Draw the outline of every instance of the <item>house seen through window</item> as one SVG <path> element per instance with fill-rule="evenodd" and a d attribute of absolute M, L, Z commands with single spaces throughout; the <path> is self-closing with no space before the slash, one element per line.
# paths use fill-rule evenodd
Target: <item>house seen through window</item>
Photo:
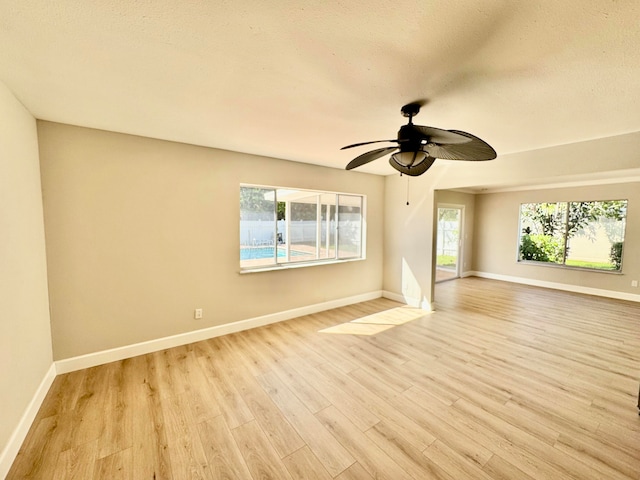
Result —
<path fill-rule="evenodd" d="M 294 264 L 327 262 L 363 258 L 363 207 L 364 197 L 360 195 L 259 186 L 240 186 L 240 265 L 242 269 L 257 269 L 274 266 L 285 266 Z"/>
<path fill-rule="evenodd" d="M 519 261 L 535 262 L 606 271 L 621 271 L 627 210 L 627 200 L 543 203 L 529 203 L 520 205 L 520 218 Z"/>

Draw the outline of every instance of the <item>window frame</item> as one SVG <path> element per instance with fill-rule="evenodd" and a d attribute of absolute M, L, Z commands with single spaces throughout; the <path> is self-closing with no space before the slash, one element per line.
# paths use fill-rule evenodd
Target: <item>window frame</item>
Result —
<path fill-rule="evenodd" d="M 623 274 L 624 245 L 627 231 L 627 224 L 629 202 L 628 198 L 621 198 L 619 199 L 593 200 L 581 200 L 538 202 L 524 202 L 519 204 L 518 215 L 518 230 L 516 250 L 516 259 L 517 263 L 555 268 L 613 274 Z M 625 202 L 623 222 L 622 243 L 620 254 L 620 269 L 610 269 L 598 268 L 586 266 L 572 265 L 566 263 L 569 256 L 567 251 L 571 238 L 568 234 L 570 229 L 569 216 L 571 209 L 571 204 L 594 203 L 605 203 L 608 202 Z M 555 204 L 556 206 L 563 205 L 564 210 L 561 236 L 562 244 L 562 262 L 534 260 L 523 259 L 521 249 L 524 232 L 522 211 L 524 205 L 537 205 L 540 204 Z"/>
<path fill-rule="evenodd" d="M 240 183 L 239 188 L 240 213 L 239 217 L 242 217 L 242 189 L 247 188 L 262 189 L 273 192 L 273 251 L 273 262 L 265 264 L 243 265 L 241 250 L 250 246 L 242 244 L 242 218 L 239 221 L 239 236 L 238 246 L 240 273 L 248 273 L 306 267 L 366 260 L 366 228 L 367 196 L 363 194 L 350 192 L 341 192 L 303 188 L 244 183 Z M 315 257 L 303 260 L 291 260 L 290 255 L 292 249 L 289 241 L 291 232 L 291 206 L 295 201 L 288 201 L 278 200 L 278 191 L 298 193 L 308 192 L 310 196 L 316 196 L 316 232 Z M 359 200 L 360 216 L 359 214 L 358 256 L 346 256 L 340 247 L 340 207 L 345 205 L 340 203 L 341 197 L 354 197 Z M 334 242 L 334 255 L 330 257 L 319 257 L 322 247 L 321 240 L 323 233 L 329 233 L 332 237 L 326 240 L 329 245 Z M 285 239 L 287 247 L 283 258 L 278 255 L 278 246 L 281 238 Z M 278 220 L 278 203 L 285 203 L 285 219 Z M 334 203 L 323 204 L 321 199 L 328 195 L 334 197 Z M 330 230 L 321 231 L 325 224 L 335 224 Z M 284 231 L 280 230 L 279 222 L 284 221 Z M 322 219 L 323 211 L 327 212 L 327 221 Z M 326 211 L 325 204 L 329 207 Z"/>

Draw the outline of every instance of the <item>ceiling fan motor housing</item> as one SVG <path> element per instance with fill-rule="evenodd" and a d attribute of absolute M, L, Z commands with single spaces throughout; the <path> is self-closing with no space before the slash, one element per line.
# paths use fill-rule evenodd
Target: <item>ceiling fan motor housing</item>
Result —
<path fill-rule="evenodd" d="M 423 144 L 423 137 L 417 133 L 410 123 L 401 127 L 397 135 L 400 151 L 401 152 L 418 152 L 422 150 Z M 400 163 L 404 163 L 399 161 L 400 158 L 412 158 L 409 156 L 398 156 L 397 159 Z M 413 161 L 405 166 L 409 166 L 414 163 Z"/>

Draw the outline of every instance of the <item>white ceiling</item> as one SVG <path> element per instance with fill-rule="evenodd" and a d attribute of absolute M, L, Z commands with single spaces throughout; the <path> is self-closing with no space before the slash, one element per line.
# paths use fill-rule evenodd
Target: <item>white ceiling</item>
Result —
<path fill-rule="evenodd" d="M 340 152 L 340 146 L 361 141 L 393 138 L 405 120 L 400 114 L 401 105 L 417 99 L 429 100 L 414 123 L 470 132 L 486 140 L 501 154 L 640 131 L 640 3 L 636 0 L 543 0 L 539 1 L 437 0 L 268 1 L 248 0 L 187 1 L 167 0 L 55 0 L 0 0 L 0 78 L 36 118 L 340 168 L 368 147 Z M 360 169 L 369 173 L 394 174 L 384 157 Z"/>

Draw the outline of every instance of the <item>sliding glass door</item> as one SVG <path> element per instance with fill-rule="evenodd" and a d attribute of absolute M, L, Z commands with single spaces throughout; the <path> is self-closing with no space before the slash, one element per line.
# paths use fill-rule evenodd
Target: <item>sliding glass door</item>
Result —
<path fill-rule="evenodd" d="M 435 281 L 437 282 L 460 277 L 460 268 L 462 224 L 463 208 L 458 206 L 440 206 L 438 210 L 436 258 L 436 272 Z"/>

